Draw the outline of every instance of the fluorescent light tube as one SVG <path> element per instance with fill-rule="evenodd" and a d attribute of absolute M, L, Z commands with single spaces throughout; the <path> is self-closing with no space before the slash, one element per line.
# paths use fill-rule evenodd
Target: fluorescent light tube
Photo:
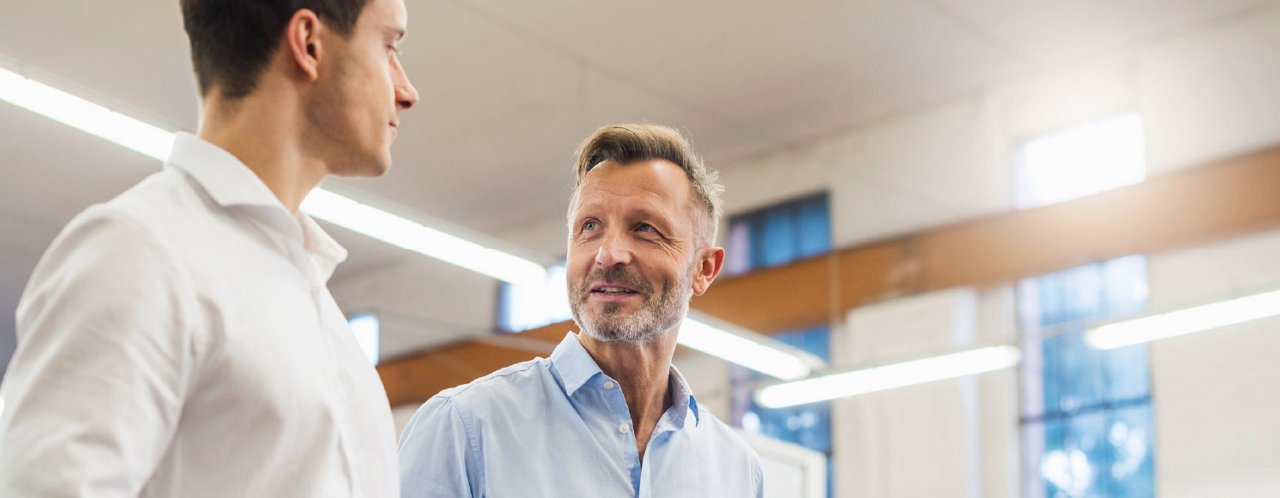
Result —
<path fill-rule="evenodd" d="M 679 344 L 780 379 L 794 380 L 806 377 L 817 367 L 821 366 L 822 361 L 809 354 L 768 337 L 741 329 L 706 316 L 696 314 L 685 319 L 678 336 Z"/>
<path fill-rule="evenodd" d="M 316 217 L 385 242 L 496 278 L 515 283 L 541 282 L 547 273 L 541 265 L 503 252 L 486 247 L 354 201 L 317 187 L 303 203 L 303 210 Z M 173 147 L 174 133 L 143 122 L 89 101 L 0 68 L 0 99 L 28 110 L 161 161 L 167 160 Z"/>
<path fill-rule="evenodd" d="M 1098 349 L 1113 349 L 1195 332 L 1218 328 L 1273 316 L 1280 315 L 1280 290 L 1230 300 L 1104 325 L 1087 331 L 1084 339 L 1089 346 Z"/>
<path fill-rule="evenodd" d="M 1020 351 L 1015 346 L 1003 345 L 970 350 L 933 357 L 827 375 L 793 382 L 778 384 L 758 389 L 755 394 L 756 401 L 763 406 L 770 408 L 786 407 L 852 396 L 1008 368 L 1016 365 L 1020 360 Z"/>
<path fill-rule="evenodd" d="M 521 285 L 538 285 L 546 279 L 546 269 L 540 264 L 494 249 L 481 245 L 367 205 L 317 187 L 302 202 L 302 209 L 313 216 L 384 242 L 502 280 Z"/>
<path fill-rule="evenodd" d="M 545 280 L 547 271 L 542 265 L 497 249 L 491 248 L 373 207 L 325 189 L 315 188 L 305 200 L 300 208 L 312 216 L 375 239 L 498 279 L 520 285 L 539 285 Z M 167 160 L 173 147 L 174 133 L 149 124 L 12 72 L 0 68 L 0 99 L 28 110 L 161 161 Z M 746 331 L 726 332 L 727 326 L 712 326 L 696 321 L 689 321 L 680 335 L 681 344 L 782 379 L 804 378 L 813 370 L 814 360 L 798 351 L 779 350 L 782 344 Z"/>
<path fill-rule="evenodd" d="M 170 132 L 28 78 L 0 68 L 0 99 L 38 114 L 162 161 L 167 159 L 173 146 L 174 134 Z"/>

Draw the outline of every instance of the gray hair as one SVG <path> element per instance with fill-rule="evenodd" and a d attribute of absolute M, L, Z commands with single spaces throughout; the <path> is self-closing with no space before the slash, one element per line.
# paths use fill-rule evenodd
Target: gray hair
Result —
<path fill-rule="evenodd" d="M 577 202 L 579 188 L 585 176 L 592 168 L 605 161 L 627 164 L 637 161 L 660 159 L 669 161 L 684 170 L 691 184 L 691 193 L 701 209 L 696 210 L 695 221 L 699 228 L 703 243 L 707 246 L 713 245 L 716 239 L 724 204 L 720 196 L 724 189 L 716 182 L 718 175 L 714 170 L 709 169 L 693 151 L 688 141 L 676 130 L 667 126 L 644 124 L 621 124 L 602 127 L 585 140 L 577 150 L 576 177 L 569 216 Z"/>

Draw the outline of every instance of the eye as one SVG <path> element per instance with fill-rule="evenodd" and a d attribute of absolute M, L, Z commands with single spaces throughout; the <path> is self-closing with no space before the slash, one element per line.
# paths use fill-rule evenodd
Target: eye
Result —
<path fill-rule="evenodd" d="M 590 230 L 594 230 L 599 228 L 599 223 L 595 220 L 587 220 L 582 223 L 582 229 L 585 231 Z"/>
<path fill-rule="evenodd" d="M 636 225 L 635 229 L 637 232 L 648 233 L 656 233 L 657 229 L 651 225 L 647 223 L 640 223 Z"/>

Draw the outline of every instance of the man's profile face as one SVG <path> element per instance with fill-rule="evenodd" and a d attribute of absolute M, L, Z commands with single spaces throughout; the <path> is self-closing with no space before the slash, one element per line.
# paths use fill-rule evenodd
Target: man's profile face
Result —
<path fill-rule="evenodd" d="M 601 162 L 584 177 L 570 218 L 567 269 L 570 304 L 574 318 L 586 333 L 599 340 L 645 343 L 679 325 L 685 314 L 693 291 L 694 255 L 698 238 L 693 215 L 689 180 L 681 168 L 667 160 L 644 160 L 624 165 L 609 161 Z"/>
<path fill-rule="evenodd" d="M 326 40 L 328 64 L 324 65 L 306 112 L 309 129 L 315 132 L 309 145 L 324 151 L 331 173 L 346 176 L 374 176 L 384 174 L 391 165 L 390 147 L 398 132 L 399 112 L 415 104 L 418 97 L 400 63 L 397 45 L 406 32 L 407 16 L 403 0 L 368 0 L 352 31 L 345 39 L 335 33 Z"/>

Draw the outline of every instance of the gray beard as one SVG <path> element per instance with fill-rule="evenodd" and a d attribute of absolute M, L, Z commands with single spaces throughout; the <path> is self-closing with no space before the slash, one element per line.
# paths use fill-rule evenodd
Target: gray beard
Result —
<path fill-rule="evenodd" d="M 604 342 L 622 342 L 639 345 L 652 342 L 679 325 L 687 313 L 689 300 L 692 296 L 691 281 L 693 276 L 690 272 L 678 281 L 677 286 L 660 291 L 654 290 L 646 297 L 644 307 L 630 315 L 622 315 L 622 306 L 618 303 L 605 303 L 598 314 L 586 309 L 586 300 L 590 293 L 586 283 L 577 283 L 571 289 L 571 313 L 583 332 L 595 339 Z M 587 278 L 588 282 L 595 279 Z"/>

